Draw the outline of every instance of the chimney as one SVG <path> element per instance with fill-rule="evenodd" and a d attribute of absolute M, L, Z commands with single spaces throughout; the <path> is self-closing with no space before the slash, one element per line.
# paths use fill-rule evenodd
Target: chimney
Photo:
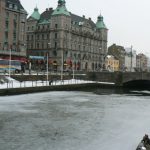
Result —
<path fill-rule="evenodd" d="M 49 11 L 52 11 L 54 9 L 51 7 L 50 6 Z"/>

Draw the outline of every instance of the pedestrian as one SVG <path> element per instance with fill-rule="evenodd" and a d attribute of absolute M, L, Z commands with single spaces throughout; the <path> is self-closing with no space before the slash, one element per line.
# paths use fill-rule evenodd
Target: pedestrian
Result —
<path fill-rule="evenodd" d="M 49 83 L 49 85 L 51 85 L 53 81 L 54 80 L 50 80 Z"/>

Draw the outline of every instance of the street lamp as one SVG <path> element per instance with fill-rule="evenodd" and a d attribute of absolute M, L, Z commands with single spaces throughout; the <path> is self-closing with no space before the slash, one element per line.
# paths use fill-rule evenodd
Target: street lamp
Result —
<path fill-rule="evenodd" d="M 47 68 L 47 82 L 48 84 L 49 76 L 49 56 L 47 51 L 47 57 L 46 55 L 47 59 L 47 66 L 46 64 Z M 48 43 L 49 47 L 51 44 L 52 43 Z"/>
<path fill-rule="evenodd" d="M 64 55 L 63 50 L 62 48 L 61 58 L 61 62 L 62 60 L 61 65 L 61 82 L 63 79 L 63 71 L 64 67 L 63 69 L 64 61 Z"/>
<path fill-rule="evenodd" d="M 10 51 L 9 56 L 9 79 L 11 75 L 11 54 L 12 46 L 10 46 L 10 50 L 9 53 Z"/>
<path fill-rule="evenodd" d="M 31 73 L 31 59 L 29 62 L 29 76 Z"/>
<path fill-rule="evenodd" d="M 47 57 L 46 55 L 47 59 L 47 66 L 46 64 L 47 68 L 47 84 L 48 82 L 48 51 L 47 53 Z"/>
<path fill-rule="evenodd" d="M 99 59 L 100 57 L 100 63 L 99 61 L 100 64 L 101 69 L 100 67 L 101 70 L 102 68 L 102 55 L 101 50 L 102 52 L 102 47 L 100 47 L 99 50 L 99 57 L 100 55 Z"/>
<path fill-rule="evenodd" d="M 73 70 L 72 70 L 73 71 L 73 80 L 75 78 L 74 73 L 75 73 L 75 62 L 73 58 L 72 68 Z M 73 57 L 74 58 L 74 57 Z"/>

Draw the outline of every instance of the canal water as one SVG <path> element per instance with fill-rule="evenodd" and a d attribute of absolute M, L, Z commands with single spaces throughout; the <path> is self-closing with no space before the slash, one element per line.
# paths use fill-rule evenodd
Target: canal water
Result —
<path fill-rule="evenodd" d="M 0 150 L 135 150 L 136 147 L 145 133 L 150 134 L 150 91 L 127 91 L 129 92 L 110 90 L 98 90 L 91 92 L 49 92 L 12 96 L 0 97 Z"/>

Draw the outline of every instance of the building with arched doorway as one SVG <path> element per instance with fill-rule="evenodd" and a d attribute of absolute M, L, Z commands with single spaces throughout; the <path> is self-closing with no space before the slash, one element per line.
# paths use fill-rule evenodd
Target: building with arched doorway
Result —
<path fill-rule="evenodd" d="M 95 71 L 104 66 L 105 60 L 107 53 L 107 34 L 108 30 L 103 21 L 103 16 L 99 15 L 95 24 L 90 17 L 88 19 L 84 16 L 78 16 L 67 10 L 65 0 L 58 0 L 58 4 L 56 9 L 50 8 L 46 9 L 43 13 L 40 14 L 37 7 L 35 8 L 33 13 L 29 17 L 27 20 L 27 52 L 28 56 L 32 55 L 33 56 L 44 56 L 48 55 L 51 64 L 48 65 L 55 70 L 61 70 L 62 67 L 64 70 L 68 70 L 91 71 Z"/>

